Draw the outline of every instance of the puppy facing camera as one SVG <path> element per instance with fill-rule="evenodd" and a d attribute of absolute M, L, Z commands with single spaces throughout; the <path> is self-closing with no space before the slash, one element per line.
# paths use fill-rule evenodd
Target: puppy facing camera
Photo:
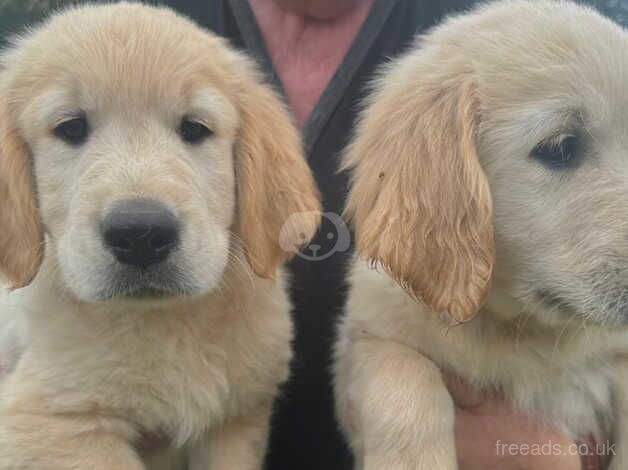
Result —
<path fill-rule="evenodd" d="M 167 9 L 122 2 L 108 5 L 72 7 L 18 38 L 3 52 L 0 76 L 0 275 L 14 291 L 0 295 L 2 326 L 0 354 L 18 364 L 5 365 L 0 402 L 0 468 L 4 470 L 44 469 L 137 470 L 196 468 L 261 470 L 273 401 L 290 368 L 292 332 L 291 309 L 283 279 L 283 263 L 294 255 L 278 245 L 283 222 L 294 214 L 307 213 L 282 232 L 284 243 L 308 243 L 318 227 L 320 206 L 317 189 L 301 149 L 299 134 L 279 97 L 265 84 L 252 61 L 220 39 Z M 144 434 L 165 436 L 171 444 L 156 457 L 135 452 L 135 445 Z"/>

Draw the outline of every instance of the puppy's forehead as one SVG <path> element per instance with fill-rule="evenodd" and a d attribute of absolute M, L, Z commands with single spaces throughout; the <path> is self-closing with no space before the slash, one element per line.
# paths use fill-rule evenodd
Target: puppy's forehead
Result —
<path fill-rule="evenodd" d="M 522 119 L 525 112 L 547 114 L 548 122 L 578 113 L 591 120 L 602 122 L 610 118 L 628 122 L 624 111 L 628 106 L 625 78 L 628 74 L 628 33 L 617 24 L 590 9 L 567 2 L 533 1 L 514 0 L 488 6 L 473 15 L 458 18 L 449 23 L 450 28 L 443 28 L 427 40 L 428 44 L 445 46 L 458 50 L 471 64 L 477 82 L 485 116 L 505 121 L 510 120 L 515 115 Z"/>
<path fill-rule="evenodd" d="M 15 94 L 14 101 L 20 101 L 20 91 L 25 95 L 32 94 L 32 90 L 41 90 L 49 88 L 67 89 L 94 101 L 104 96 L 124 102 L 166 100 L 174 95 L 192 94 L 200 88 L 214 87 L 228 97 L 234 90 L 231 56 L 222 40 L 203 31 L 189 21 L 168 10 L 122 3 L 116 5 L 81 7 L 56 16 L 34 33 L 17 42 L 15 50 L 6 56 L 7 68 L 14 72 Z"/>
<path fill-rule="evenodd" d="M 566 2 L 534 2 L 517 0 L 504 3 L 498 7 L 492 6 L 464 26 L 467 34 L 459 35 L 458 40 L 464 35 L 474 68 L 479 76 L 484 93 L 490 98 L 525 101 L 550 98 L 555 106 L 592 107 L 604 97 L 625 98 L 625 78 L 628 73 L 628 33 L 618 25 L 591 9 Z"/>

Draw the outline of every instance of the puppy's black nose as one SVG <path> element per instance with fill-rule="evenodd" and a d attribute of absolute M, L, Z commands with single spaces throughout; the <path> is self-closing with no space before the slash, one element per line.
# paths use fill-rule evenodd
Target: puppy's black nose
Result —
<path fill-rule="evenodd" d="M 177 245 L 179 238 L 179 231 L 178 222 L 174 214 L 165 206 L 157 201 L 139 198 L 119 201 L 112 209 L 102 223 L 102 232 L 105 246 L 111 251 L 120 263 L 145 268 L 165 260 Z"/>

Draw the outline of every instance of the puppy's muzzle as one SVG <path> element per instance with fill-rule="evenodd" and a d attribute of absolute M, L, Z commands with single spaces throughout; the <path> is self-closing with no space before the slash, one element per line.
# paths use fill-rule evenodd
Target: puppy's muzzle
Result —
<path fill-rule="evenodd" d="M 165 261 L 176 248 L 179 242 L 179 224 L 175 215 L 163 204 L 154 200 L 139 198 L 119 201 L 113 207 L 102 223 L 101 229 L 105 247 L 112 253 L 118 262 L 143 269 L 161 262 Z"/>

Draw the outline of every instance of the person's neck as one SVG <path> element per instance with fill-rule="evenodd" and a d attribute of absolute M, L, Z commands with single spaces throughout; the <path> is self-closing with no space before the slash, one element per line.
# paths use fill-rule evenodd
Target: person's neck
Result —
<path fill-rule="evenodd" d="M 258 23 L 267 49 L 280 79 L 287 98 L 299 125 L 303 125 L 333 75 L 341 63 L 366 18 L 374 0 L 248 0 Z M 337 16 L 320 19 L 321 14 L 331 15 L 334 11 Z M 310 16 L 315 13 L 318 17 Z"/>
<path fill-rule="evenodd" d="M 339 18 L 354 8 L 365 0 L 271 0 L 284 10 L 301 16 L 319 20 L 331 20 Z"/>

